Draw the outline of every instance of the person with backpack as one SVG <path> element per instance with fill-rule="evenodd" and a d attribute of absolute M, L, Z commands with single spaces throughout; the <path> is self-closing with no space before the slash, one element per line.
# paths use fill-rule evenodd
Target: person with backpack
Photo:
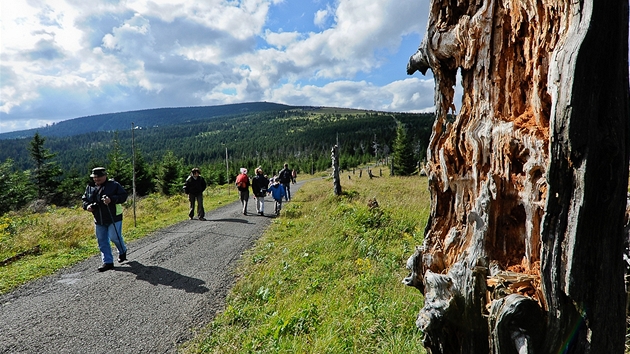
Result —
<path fill-rule="evenodd" d="M 256 174 L 253 178 L 251 183 L 252 191 L 256 200 L 256 210 L 259 215 L 264 216 L 264 198 L 267 192 L 269 181 L 264 175 L 261 167 L 259 166 L 255 171 Z"/>
<path fill-rule="evenodd" d="M 285 163 L 283 169 L 279 172 L 278 177 L 280 183 L 284 187 L 285 191 L 285 201 L 291 201 L 290 186 L 292 179 L 292 172 L 289 168 L 287 163 Z"/>
<path fill-rule="evenodd" d="M 203 204 L 203 193 L 206 189 L 207 185 L 204 178 L 200 174 L 200 168 L 193 168 L 190 174 L 187 178 L 184 185 L 184 192 L 188 195 L 189 203 L 189 213 L 188 215 L 190 220 L 193 220 L 195 209 L 195 201 L 197 204 L 197 214 L 200 221 L 205 221 L 205 210 Z"/>
<path fill-rule="evenodd" d="M 278 177 L 272 178 L 271 185 L 268 190 L 275 202 L 275 214 L 279 216 L 282 205 L 282 200 L 285 195 L 285 188 L 281 184 Z"/>
<path fill-rule="evenodd" d="M 127 200 L 128 194 L 120 184 L 112 179 L 108 181 L 107 174 L 105 167 L 97 167 L 92 169 L 90 177 L 94 180 L 89 183 L 82 197 L 82 205 L 83 209 L 92 213 L 94 218 L 95 230 L 98 245 L 101 255 L 102 265 L 97 268 L 100 273 L 114 268 L 112 251 L 110 242 L 114 243 L 118 251 L 118 262 L 121 263 L 127 260 L 127 248 L 122 235 L 122 227 L 123 213 L 122 204 Z"/>
<path fill-rule="evenodd" d="M 249 178 L 247 175 L 247 168 L 241 168 L 240 171 L 241 173 L 237 176 L 236 181 L 236 185 L 239 192 L 239 198 L 241 202 L 243 207 L 242 211 L 243 215 L 247 215 L 247 208 L 249 196 L 249 191 L 250 183 Z"/>

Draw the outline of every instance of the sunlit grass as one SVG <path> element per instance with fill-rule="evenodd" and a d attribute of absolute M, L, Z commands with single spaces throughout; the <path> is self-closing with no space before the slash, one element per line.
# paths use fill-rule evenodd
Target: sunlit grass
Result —
<path fill-rule="evenodd" d="M 35 214 L 26 210 L 18 213 L 10 213 L 0 217 L 0 261 L 7 264 L 0 264 L 0 293 L 5 293 L 29 281 L 49 274 L 99 253 L 95 237 L 92 215 L 81 208 L 57 208 L 51 205 L 46 212 Z M 136 199 L 135 223 L 133 205 L 131 199 L 125 205 L 123 224 L 123 234 L 126 241 L 137 239 L 159 229 L 187 219 L 188 215 L 188 201 L 185 195 L 166 197 L 157 195 Z M 223 186 L 206 190 L 204 194 L 204 207 L 208 211 L 232 202 L 236 199 L 236 192 Z"/>
<path fill-rule="evenodd" d="M 239 280 L 229 295 L 224 312 L 194 341 L 185 345 L 184 352 L 232 353 L 368 353 L 423 352 L 420 333 L 414 323 L 423 302 L 418 290 L 404 286 L 401 281 L 406 275 L 405 263 L 415 245 L 420 245 L 429 210 L 429 197 L 425 178 L 413 177 L 361 179 L 343 174 L 342 178 L 343 196 L 332 196 L 331 180 L 319 180 L 305 184 L 283 210 L 283 214 L 243 258 L 238 270 Z M 368 207 L 369 200 L 374 198 L 379 203 L 377 208 Z"/>
<path fill-rule="evenodd" d="M 342 177 L 343 196 L 332 196 L 332 181 L 320 177 L 305 184 L 294 196 L 293 201 L 284 205 L 281 217 L 276 219 L 252 249 L 246 252 L 237 271 L 239 280 L 228 297 L 225 309 L 198 337 L 181 348 L 182 352 L 235 353 L 366 353 L 425 352 L 421 345 L 421 335 L 414 323 L 422 304 L 422 297 L 417 290 L 403 285 L 400 281 L 408 274 L 404 264 L 416 245 L 421 244 L 424 227 L 429 214 L 429 196 L 425 177 L 372 178 L 344 173 Z M 90 214 L 79 208 L 51 208 L 43 214 L 13 213 L 0 218 L 0 261 L 30 250 L 39 249 L 39 254 L 26 255 L 0 268 L 0 292 L 5 293 L 24 283 L 76 263 L 98 253 Z M 169 198 L 153 195 L 137 201 L 135 227 L 132 205 L 126 205 L 123 230 L 126 239 L 130 241 L 187 218 L 187 198 L 182 195 Z M 236 192 L 223 187 L 207 191 L 204 200 L 207 211 L 236 200 Z M 380 207 L 370 208 L 367 204 L 374 198 Z"/>

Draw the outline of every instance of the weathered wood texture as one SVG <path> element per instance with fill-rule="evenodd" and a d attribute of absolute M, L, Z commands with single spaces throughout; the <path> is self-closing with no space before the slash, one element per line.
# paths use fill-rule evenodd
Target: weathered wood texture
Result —
<path fill-rule="evenodd" d="M 436 118 L 428 151 L 427 171 L 432 199 L 424 243 L 409 260 L 410 276 L 403 281 L 425 294 L 425 304 L 416 323 L 425 332 L 425 346 L 433 353 L 623 353 L 625 326 L 624 270 L 622 260 L 624 215 L 628 182 L 628 1 L 588 0 L 582 2 L 517 0 L 492 1 L 432 0 L 426 36 L 407 66 L 408 73 L 432 71 L 435 81 Z M 447 118 L 453 110 L 454 84 L 459 70 L 463 92 L 462 106 L 454 121 Z"/>

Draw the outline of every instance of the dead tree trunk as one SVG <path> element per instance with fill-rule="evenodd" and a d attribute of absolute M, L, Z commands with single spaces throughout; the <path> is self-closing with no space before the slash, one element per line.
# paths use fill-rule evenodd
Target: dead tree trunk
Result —
<path fill-rule="evenodd" d="M 623 353 L 625 328 L 624 270 L 622 260 L 624 215 L 628 182 L 629 132 L 628 45 L 628 1 L 588 0 L 575 2 L 554 0 L 465 1 L 432 0 L 426 36 L 407 66 L 408 73 L 432 71 L 435 79 L 436 118 L 428 151 L 427 171 L 432 202 L 424 241 L 407 263 L 412 273 L 403 282 L 420 290 L 426 299 L 416 323 L 425 333 L 424 344 L 431 353 Z M 463 90 L 462 106 L 457 117 L 451 120 L 456 72 L 460 71 Z"/>
<path fill-rule="evenodd" d="M 333 189 L 334 195 L 342 195 L 342 190 L 340 181 L 339 162 L 339 150 L 337 145 L 334 145 L 331 150 L 331 154 L 333 173 L 332 172 L 333 180 Z"/>

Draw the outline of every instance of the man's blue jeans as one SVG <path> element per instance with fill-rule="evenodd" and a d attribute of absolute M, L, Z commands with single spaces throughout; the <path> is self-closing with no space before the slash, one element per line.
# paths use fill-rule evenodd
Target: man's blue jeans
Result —
<path fill-rule="evenodd" d="M 127 252 L 127 249 L 122 234 L 122 221 L 107 225 L 101 225 L 95 224 L 95 231 L 98 245 L 101 255 L 103 263 L 113 263 L 113 256 L 110 241 L 114 243 L 118 251 L 119 255 Z"/>
<path fill-rule="evenodd" d="M 285 201 L 287 201 L 291 200 L 290 185 L 290 183 L 286 184 L 283 184 L 283 186 L 285 189 Z"/>

